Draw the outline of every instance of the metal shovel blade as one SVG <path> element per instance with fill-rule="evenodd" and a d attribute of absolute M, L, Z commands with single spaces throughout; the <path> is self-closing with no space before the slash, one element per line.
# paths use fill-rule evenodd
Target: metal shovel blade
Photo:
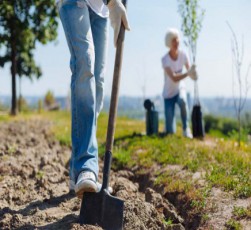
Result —
<path fill-rule="evenodd" d="M 80 223 L 83 224 L 97 225 L 101 227 L 106 230 L 123 230 L 123 217 L 124 201 L 110 195 L 108 191 L 105 189 L 97 193 L 84 193 L 80 213 Z"/>

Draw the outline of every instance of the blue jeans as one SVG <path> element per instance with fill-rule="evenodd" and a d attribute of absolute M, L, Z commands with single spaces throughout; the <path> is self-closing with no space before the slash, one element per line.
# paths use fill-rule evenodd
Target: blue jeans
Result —
<path fill-rule="evenodd" d="M 60 17 L 64 30 L 71 56 L 70 62 L 70 66 L 72 74 L 71 79 L 71 97 L 72 143 L 72 152 L 70 164 L 70 178 L 76 182 L 78 176 L 81 171 L 92 171 L 98 177 L 99 166 L 98 165 L 98 148 L 96 136 L 97 122 L 97 118 L 103 106 L 104 90 L 104 77 L 106 61 L 106 53 L 108 41 L 108 33 L 107 18 L 103 18 L 95 14 L 88 6 L 84 0 L 61 0 L 58 4 L 58 8 Z"/>
<path fill-rule="evenodd" d="M 176 133 L 176 128 L 175 109 L 175 105 L 176 103 L 179 105 L 181 114 L 182 126 L 184 132 L 189 126 L 188 117 L 188 110 L 186 94 L 182 93 L 184 94 L 178 94 L 172 98 L 164 99 L 165 115 L 165 126 L 166 132 L 167 134 L 171 134 Z"/>

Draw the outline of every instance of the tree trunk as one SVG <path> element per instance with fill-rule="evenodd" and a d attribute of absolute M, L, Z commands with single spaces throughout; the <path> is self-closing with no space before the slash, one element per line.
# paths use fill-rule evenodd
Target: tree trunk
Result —
<path fill-rule="evenodd" d="M 17 114 L 17 108 L 16 91 L 16 71 L 17 73 L 16 64 L 16 45 L 14 39 L 12 42 L 11 61 L 12 65 L 11 66 L 12 85 L 12 93 L 11 110 L 11 115 L 14 116 Z"/>

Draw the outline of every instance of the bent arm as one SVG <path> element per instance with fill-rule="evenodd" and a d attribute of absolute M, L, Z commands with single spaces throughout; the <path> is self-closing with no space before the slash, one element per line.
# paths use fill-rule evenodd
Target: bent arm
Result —
<path fill-rule="evenodd" d="M 165 67 L 165 71 L 168 76 L 173 80 L 171 81 L 178 82 L 181 80 L 182 80 L 188 76 L 187 72 L 183 74 L 175 74 L 169 67 Z"/>
<path fill-rule="evenodd" d="M 188 62 L 185 64 L 185 66 L 187 70 L 187 72 L 190 68 L 190 66 Z"/>

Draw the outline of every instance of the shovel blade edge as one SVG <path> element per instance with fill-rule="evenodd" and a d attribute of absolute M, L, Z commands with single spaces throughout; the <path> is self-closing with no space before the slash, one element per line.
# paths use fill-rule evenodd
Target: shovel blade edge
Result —
<path fill-rule="evenodd" d="M 112 196 L 105 190 L 98 193 L 84 193 L 81 206 L 80 215 L 79 219 L 81 224 L 97 225 L 101 227 L 106 230 L 123 230 L 123 217 L 124 205 L 124 201 Z"/>

